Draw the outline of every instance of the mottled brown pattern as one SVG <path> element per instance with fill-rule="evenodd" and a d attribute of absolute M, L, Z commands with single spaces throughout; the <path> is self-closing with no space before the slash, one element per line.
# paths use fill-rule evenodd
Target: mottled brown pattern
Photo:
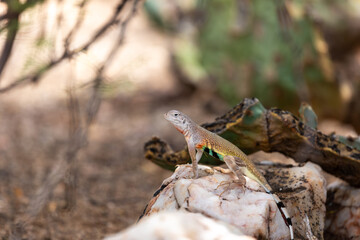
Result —
<path fill-rule="evenodd" d="M 154 137 L 146 143 L 144 147 L 145 155 L 146 158 L 149 159 L 155 163 L 165 168 L 174 170 L 176 165 L 185 164 L 189 162 L 190 158 L 188 151 L 186 149 L 176 152 L 174 152 L 168 144 L 157 137 Z"/>
<path fill-rule="evenodd" d="M 303 123 L 292 114 L 288 112 L 271 109 L 267 112 L 271 115 L 269 128 L 274 129 L 270 137 L 272 140 L 271 151 L 277 151 L 293 158 L 298 162 L 302 162 L 311 161 L 320 165 L 324 170 L 337 176 L 347 181 L 354 186 L 360 186 L 360 151 L 354 148 L 352 148 L 338 141 L 332 136 L 325 135 L 319 131 L 309 127 Z"/>

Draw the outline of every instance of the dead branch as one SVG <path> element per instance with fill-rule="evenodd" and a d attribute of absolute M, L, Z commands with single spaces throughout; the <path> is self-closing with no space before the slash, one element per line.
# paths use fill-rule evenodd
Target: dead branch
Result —
<path fill-rule="evenodd" d="M 12 51 L 16 36 L 18 32 L 19 26 L 19 16 L 21 15 L 18 15 L 11 19 L 7 25 L 7 34 L 4 46 L 3 47 L 0 59 L 0 78 L 1 80 L 1 75 L 4 69 Z"/>
<path fill-rule="evenodd" d="M 0 62 L 0 81 L 2 73 L 11 54 L 16 37 L 19 29 L 19 25 L 20 15 L 29 8 L 35 6 L 38 2 L 42 2 L 44 0 L 28 0 L 22 4 L 19 0 L 13 0 L 11 1 L 5 1 L 7 5 L 7 11 L 4 15 L 0 16 L 0 21 L 7 19 L 8 21 L 5 28 L 7 28 L 7 34 L 5 42 L 1 53 Z"/>
<path fill-rule="evenodd" d="M 64 60 L 73 58 L 75 56 L 79 53 L 87 50 L 101 37 L 113 26 L 118 24 L 122 21 L 119 19 L 119 15 L 125 5 L 129 0 L 122 0 L 118 5 L 115 10 L 112 16 L 93 36 L 84 44 L 80 47 L 76 49 L 72 50 L 65 48 L 63 54 L 59 57 L 50 61 L 41 68 L 30 74 L 25 76 L 21 77 L 8 85 L 0 89 L 0 93 L 6 92 L 16 87 L 23 86 L 30 83 L 38 82 L 43 76 L 46 73 L 51 69 L 56 66 Z M 136 4 L 139 1 L 135 1 Z"/>
<path fill-rule="evenodd" d="M 25 232 L 25 227 L 34 220 L 44 207 L 48 201 L 53 190 L 56 186 L 64 177 L 66 173 L 75 162 L 78 152 L 87 145 L 88 140 L 89 128 L 94 121 L 99 110 L 101 102 L 101 97 L 100 88 L 105 70 L 109 65 L 114 54 L 111 50 L 107 58 L 99 68 L 97 75 L 93 81 L 94 83 L 92 93 L 89 100 L 86 105 L 85 124 L 82 124 L 78 117 L 79 109 L 77 100 L 74 95 L 70 90 L 69 97 L 70 125 L 70 135 L 66 152 L 56 164 L 42 185 L 31 200 L 26 210 L 25 217 L 18 219 L 12 227 L 10 238 L 14 240 L 21 239 L 22 234 Z M 119 14 L 128 0 L 123 0 L 121 4 L 118 7 L 111 22 L 118 22 L 120 25 L 120 35 L 118 40 L 113 49 L 115 52 L 123 42 L 126 27 L 128 23 L 135 14 L 139 0 L 135 0 L 133 3 L 131 12 L 125 20 L 121 22 L 116 19 L 118 14 Z M 93 39 L 96 39 L 103 34 L 99 34 Z M 104 26 L 104 30 L 108 28 Z"/>
<path fill-rule="evenodd" d="M 80 107 L 79 101 L 75 89 L 75 84 L 70 80 L 68 92 L 68 105 L 67 103 L 69 114 L 69 140 L 81 126 Z M 78 170 L 76 166 L 77 165 L 74 160 L 74 164 L 70 164 L 67 174 L 65 178 L 65 197 L 66 203 L 65 210 L 72 210 L 76 205 L 76 194 L 77 176 Z"/>
<path fill-rule="evenodd" d="M 64 45 L 65 49 L 69 50 L 70 43 L 73 38 L 73 37 L 80 28 L 82 25 L 85 15 L 85 10 L 86 4 L 90 1 L 88 0 L 84 0 L 80 3 L 79 8 L 80 8 L 79 11 L 76 22 L 74 26 L 68 34 L 66 38 L 65 37 Z"/>

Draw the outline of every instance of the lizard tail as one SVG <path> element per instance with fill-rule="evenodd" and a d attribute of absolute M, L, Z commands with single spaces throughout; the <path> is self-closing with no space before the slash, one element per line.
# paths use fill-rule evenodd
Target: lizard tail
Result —
<path fill-rule="evenodd" d="M 290 232 L 291 240 L 294 240 L 294 235 L 292 223 L 290 216 L 285 206 L 281 200 L 280 200 L 278 196 L 273 193 L 272 192 L 272 191 L 266 189 L 266 192 L 271 195 L 273 199 L 274 199 L 281 214 L 284 219 L 286 224 L 289 228 Z"/>

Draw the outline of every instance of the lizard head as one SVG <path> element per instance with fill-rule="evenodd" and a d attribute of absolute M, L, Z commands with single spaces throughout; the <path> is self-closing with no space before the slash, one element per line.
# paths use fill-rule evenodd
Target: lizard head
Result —
<path fill-rule="evenodd" d="M 172 110 L 164 114 L 164 118 L 173 124 L 177 130 L 184 134 L 188 132 L 190 125 L 192 121 L 190 118 L 181 112 L 176 110 Z"/>

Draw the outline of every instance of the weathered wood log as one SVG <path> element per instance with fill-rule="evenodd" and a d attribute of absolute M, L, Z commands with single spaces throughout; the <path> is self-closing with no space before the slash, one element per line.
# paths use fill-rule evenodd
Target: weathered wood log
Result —
<path fill-rule="evenodd" d="M 218 118 L 211 123 L 201 125 L 211 131 L 218 134 L 233 143 L 246 153 L 252 153 L 261 150 L 268 152 L 279 152 L 301 163 L 308 161 L 314 162 L 319 165 L 326 171 L 343 179 L 353 186 L 360 187 L 360 151 L 352 145 L 341 142 L 333 135 L 328 136 L 313 128 L 306 125 L 298 118 L 289 112 L 274 108 L 267 110 L 263 106 L 256 98 L 251 99 L 246 99 L 241 103 L 224 115 Z M 145 143 L 145 154 L 146 158 L 163 167 L 170 169 L 174 169 L 176 165 L 187 163 L 190 159 L 187 149 L 175 152 L 163 141 L 156 137 Z M 204 155 L 200 162 L 204 164 L 218 165 L 222 162 L 204 153 Z"/>

